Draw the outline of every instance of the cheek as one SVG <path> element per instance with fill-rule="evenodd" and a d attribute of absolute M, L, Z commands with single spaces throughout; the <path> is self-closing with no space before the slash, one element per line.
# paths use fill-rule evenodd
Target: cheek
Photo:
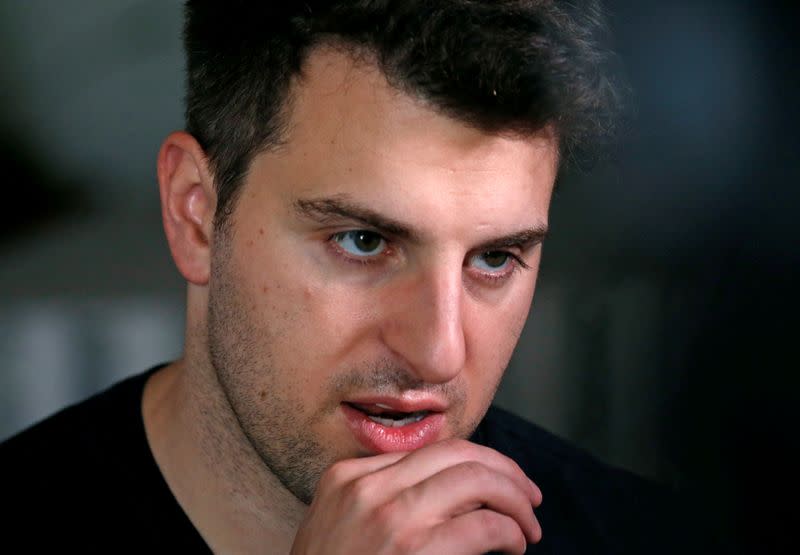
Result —
<path fill-rule="evenodd" d="M 468 316 L 470 324 L 465 327 L 465 336 L 471 356 L 479 370 L 493 375 L 502 373 L 507 365 L 527 320 L 533 294 L 533 283 L 529 286 L 520 289 L 517 294 L 498 305 L 483 304 L 472 307 Z"/>
<path fill-rule="evenodd" d="M 490 317 L 483 316 L 479 323 L 471 327 L 467 337 L 468 345 L 473 346 L 473 354 L 480 372 L 484 372 L 488 374 L 502 373 L 510 358 L 525 322 L 524 315 L 510 315 L 507 311 L 496 316 Z"/>
<path fill-rule="evenodd" d="M 323 283 L 324 279 L 315 279 L 312 272 L 291 270 L 287 273 L 272 272 L 271 279 L 262 279 L 255 288 L 262 326 L 273 330 L 274 344 L 271 349 L 300 376 L 307 378 L 320 373 L 329 373 L 342 364 L 363 335 L 369 324 L 368 299 L 348 288 Z"/>

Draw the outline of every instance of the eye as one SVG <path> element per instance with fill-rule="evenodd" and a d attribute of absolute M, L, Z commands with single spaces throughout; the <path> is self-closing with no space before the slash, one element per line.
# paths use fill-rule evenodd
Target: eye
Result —
<path fill-rule="evenodd" d="M 373 257 L 381 254 L 386 250 L 387 246 L 386 240 L 379 234 L 368 230 L 352 230 L 334 234 L 332 239 L 339 247 L 347 253 L 356 257 L 366 258 Z"/>
<path fill-rule="evenodd" d="M 470 259 L 473 266 L 482 271 L 488 273 L 502 273 L 512 264 L 515 259 L 510 253 L 503 251 L 488 251 L 474 256 Z"/>

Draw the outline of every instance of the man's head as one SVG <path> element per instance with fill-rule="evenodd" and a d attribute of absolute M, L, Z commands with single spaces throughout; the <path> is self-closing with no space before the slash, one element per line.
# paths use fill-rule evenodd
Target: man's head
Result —
<path fill-rule="evenodd" d="M 593 126 L 575 118 L 581 110 L 589 117 L 589 67 L 572 67 L 569 57 L 591 33 L 552 2 L 405 2 L 301 2 L 296 9 L 253 7 L 256 3 L 189 2 L 187 32 L 189 59 L 189 128 L 198 140 L 180 132 L 167 139 L 158 158 L 165 228 L 177 266 L 189 282 L 187 357 L 192 372 L 206 371 L 224 404 L 222 420 L 236 428 L 264 463 L 297 498 L 308 502 L 324 469 L 337 460 L 385 451 L 413 449 L 443 437 L 469 437 L 488 407 L 525 322 L 532 299 L 559 157 Z M 605 93 L 596 86 L 594 103 Z"/>

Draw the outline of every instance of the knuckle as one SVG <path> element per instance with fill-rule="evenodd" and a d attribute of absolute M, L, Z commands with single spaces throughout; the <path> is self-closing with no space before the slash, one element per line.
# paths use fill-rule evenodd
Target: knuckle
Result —
<path fill-rule="evenodd" d="M 386 503 L 377 507 L 373 512 L 371 525 L 374 525 L 376 528 L 390 532 L 394 532 L 395 528 L 394 524 L 397 511 L 395 505 L 392 503 Z"/>
<path fill-rule="evenodd" d="M 418 534 L 410 533 L 403 529 L 394 528 L 387 534 L 387 545 L 391 547 L 387 550 L 391 553 L 401 555 L 405 555 L 413 553 L 419 553 L 421 549 L 420 539 Z"/>
<path fill-rule="evenodd" d="M 481 511 L 479 518 L 479 526 L 485 536 L 487 542 L 494 545 L 503 544 L 526 545 L 526 541 L 521 529 L 506 516 L 489 511 Z"/>
<path fill-rule="evenodd" d="M 418 508 L 424 506 L 424 491 L 422 491 L 418 488 L 409 488 L 399 493 L 393 502 L 399 512 L 402 512 L 409 515 L 413 515 Z"/>
<path fill-rule="evenodd" d="M 515 460 L 505 457 L 507 460 L 512 472 L 517 474 L 522 477 L 528 479 L 527 475 Z"/>
<path fill-rule="evenodd" d="M 488 511 L 480 512 L 479 525 L 490 542 L 494 543 L 503 536 L 503 532 L 501 522 L 498 516 Z"/>
<path fill-rule="evenodd" d="M 370 528 L 378 533 L 383 539 L 384 551 L 393 554 L 401 554 L 418 553 L 422 545 L 422 537 L 421 530 L 417 529 L 413 517 L 413 513 L 409 512 L 407 506 L 398 498 L 380 505 L 372 511 L 370 521 Z"/>
<path fill-rule="evenodd" d="M 473 481 L 484 482 L 493 478 L 492 473 L 490 469 L 478 461 L 471 460 L 462 463 L 458 465 L 458 468 L 461 473 L 465 474 L 465 479 Z"/>
<path fill-rule="evenodd" d="M 466 458 L 474 455 L 475 449 L 475 445 L 466 440 L 458 438 L 450 438 L 440 442 L 441 447 L 449 452 L 461 457 Z"/>
<path fill-rule="evenodd" d="M 416 534 L 409 533 L 408 524 L 402 517 L 402 513 L 401 509 L 397 503 L 391 502 L 379 506 L 373 511 L 371 516 L 370 527 L 374 530 L 378 531 L 389 553 L 410 553 L 414 552 Z"/>
<path fill-rule="evenodd" d="M 364 507 L 374 501 L 378 492 L 376 489 L 376 481 L 370 474 L 359 478 L 349 483 L 347 487 L 347 497 L 351 503 L 357 507 Z"/>
<path fill-rule="evenodd" d="M 522 469 L 517 462 L 513 459 L 503 454 L 498 454 L 501 461 L 508 465 L 509 469 L 520 474 L 525 475 L 524 471 Z"/>
<path fill-rule="evenodd" d="M 319 487 L 326 489 L 333 488 L 340 486 L 346 482 L 346 478 L 349 473 L 349 461 L 337 461 L 326 470 L 321 477 Z"/>
<path fill-rule="evenodd" d="M 399 554 L 404 554 L 419 553 L 421 546 L 417 535 L 413 534 L 393 534 L 392 541 L 393 547 L 392 552 Z"/>

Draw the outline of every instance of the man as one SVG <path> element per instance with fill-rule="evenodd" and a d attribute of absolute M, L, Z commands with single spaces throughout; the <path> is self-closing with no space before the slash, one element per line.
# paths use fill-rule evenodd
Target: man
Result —
<path fill-rule="evenodd" d="M 535 1 L 385 1 L 270 3 L 188 1 L 185 40 L 188 59 L 187 132 L 175 132 L 165 139 L 157 160 L 164 229 L 175 263 L 188 284 L 185 350 L 181 359 L 139 375 L 16 436 L 2 447 L 7 508 L 16 511 L 15 522 L 36 521 L 39 534 L 25 538 L 31 547 L 112 551 L 254 553 L 524 553 L 600 553 L 657 552 L 671 537 L 649 535 L 658 525 L 678 536 L 656 489 L 623 472 L 605 466 L 536 427 L 489 406 L 528 315 L 548 224 L 548 211 L 558 168 L 602 128 L 613 98 L 594 37 L 598 29 L 597 6 Z"/>

